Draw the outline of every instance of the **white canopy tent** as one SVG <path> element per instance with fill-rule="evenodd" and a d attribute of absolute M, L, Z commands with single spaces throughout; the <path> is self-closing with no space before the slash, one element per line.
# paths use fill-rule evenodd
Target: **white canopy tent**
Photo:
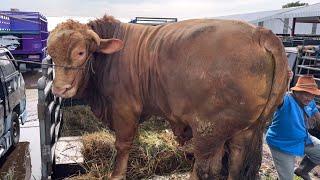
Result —
<path fill-rule="evenodd" d="M 279 9 L 280 10 L 267 11 L 251 13 L 217 17 L 215 18 L 224 19 L 234 19 L 246 21 L 253 24 L 271 29 L 274 33 L 279 34 L 285 34 L 289 35 L 301 34 L 320 35 L 320 3 L 316 3 L 316 4 L 305 6 L 289 8 Z"/>

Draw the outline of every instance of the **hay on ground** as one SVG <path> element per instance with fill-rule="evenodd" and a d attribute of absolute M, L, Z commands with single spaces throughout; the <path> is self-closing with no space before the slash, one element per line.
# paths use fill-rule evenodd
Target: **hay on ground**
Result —
<path fill-rule="evenodd" d="M 174 139 L 172 132 L 168 130 L 164 130 L 160 132 L 151 131 L 147 131 L 141 128 L 139 131 L 139 135 L 136 139 L 130 152 L 127 174 L 127 179 L 138 179 L 147 178 L 156 175 L 166 175 L 174 173 L 186 172 L 190 171 L 192 162 L 191 162 L 185 158 L 185 154 L 177 148 L 178 145 Z M 89 173 L 93 178 L 106 178 L 111 173 L 116 153 L 114 145 L 115 138 L 111 132 L 105 130 L 100 132 L 84 135 L 82 139 L 84 147 L 82 151 L 85 161 L 85 167 L 88 171 L 87 178 Z"/>
<path fill-rule="evenodd" d="M 168 123 L 163 119 L 155 117 L 154 116 L 140 125 L 138 135 L 135 139 L 133 146 L 130 152 L 127 174 L 127 179 L 141 179 L 148 178 L 154 175 L 168 175 L 174 173 L 186 172 L 190 171 L 192 162 L 185 158 L 185 153 L 178 149 L 178 144 L 175 140 L 172 132 L 169 127 Z M 64 109 L 64 127 L 63 125 L 64 134 L 79 135 L 83 134 L 82 138 L 83 144 L 82 154 L 83 154 L 85 162 L 82 166 L 86 169 L 87 174 L 73 177 L 72 179 L 106 179 L 112 171 L 116 150 L 114 145 L 115 139 L 114 133 L 103 127 L 105 126 L 97 119 L 93 115 L 89 107 L 87 106 L 72 106 Z"/>
<path fill-rule="evenodd" d="M 80 136 L 86 133 L 91 133 L 99 131 L 105 129 L 105 125 L 94 116 L 89 106 L 79 105 L 70 107 L 65 107 L 62 109 L 63 115 L 63 121 L 62 132 L 61 136 Z"/>

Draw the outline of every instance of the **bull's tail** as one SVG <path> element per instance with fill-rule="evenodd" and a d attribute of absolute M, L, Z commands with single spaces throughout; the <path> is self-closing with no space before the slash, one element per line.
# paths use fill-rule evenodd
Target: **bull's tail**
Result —
<path fill-rule="evenodd" d="M 261 47 L 265 49 L 272 57 L 274 64 L 274 68 L 273 79 L 271 89 L 267 103 L 258 121 L 263 121 L 264 123 L 269 120 L 275 110 L 282 102 L 283 97 L 287 87 L 288 79 L 288 63 L 286 55 L 282 43 L 278 37 L 273 34 L 271 30 L 263 29 L 265 28 L 258 27 L 255 33 L 259 43 Z"/>

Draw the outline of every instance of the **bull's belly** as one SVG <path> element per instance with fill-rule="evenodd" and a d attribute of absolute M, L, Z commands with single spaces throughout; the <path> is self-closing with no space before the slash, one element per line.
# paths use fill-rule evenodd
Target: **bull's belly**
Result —
<path fill-rule="evenodd" d="M 241 102 L 235 101 L 228 104 L 214 104 L 211 102 L 218 102 L 208 100 L 201 103 L 196 105 L 198 106 L 189 107 L 190 111 L 188 114 L 181 115 L 183 121 L 187 121 L 186 125 L 187 124 L 192 127 L 193 134 L 196 135 L 197 134 L 204 137 L 207 136 L 213 136 L 219 138 L 219 137 L 223 138 L 230 137 L 234 136 L 234 134 L 248 127 L 255 122 L 260 120 L 259 118 L 266 104 L 260 104 L 252 103 L 249 105 L 244 102 L 246 101 Z M 262 120 L 261 123 L 265 123 Z"/>
<path fill-rule="evenodd" d="M 185 60 L 179 60 L 183 63 L 178 63 L 177 66 L 171 66 L 167 64 L 166 69 L 162 69 L 163 88 L 171 111 L 174 116 L 178 117 L 190 124 L 196 124 L 199 122 L 211 123 L 214 129 L 224 128 L 222 126 L 234 127 L 234 128 L 246 126 L 258 120 L 266 105 L 270 95 L 273 79 L 274 68 L 272 60 L 265 56 L 258 50 L 248 54 L 246 47 L 240 47 L 238 51 L 231 51 L 229 54 L 223 54 L 218 58 L 210 54 L 220 54 L 216 49 L 215 52 L 209 52 L 202 58 L 192 58 Z M 246 56 L 243 56 L 244 52 L 239 54 L 240 50 L 246 52 Z M 201 57 L 196 54 L 195 57 Z"/>
<path fill-rule="evenodd" d="M 169 113 L 171 117 L 179 117 L 175 119 L 191 126 L 193 130 L 199 132 L 200 134 L 207 133 L 213 133 L 215 136 L 229 133 L 230 137 L 234 133 L 247 127 L 254 122 L 258 121 L 267 103 L 271 87 L 271 83 L 269 83 L 265 80 L 255 84 L 251 83 L 244 84 L 244 80 L 235 80 L 228 79 L 224 80 L 216 81 L 216 83 L 211 82 L 199 81 L 195 83 L 190 82 L 186 87 L 180 86 L 173 89 L 166 89 L 171 91 L 167 95 L 170 107 Z M 246 80 L 250 82 L 250 78 Z"/>

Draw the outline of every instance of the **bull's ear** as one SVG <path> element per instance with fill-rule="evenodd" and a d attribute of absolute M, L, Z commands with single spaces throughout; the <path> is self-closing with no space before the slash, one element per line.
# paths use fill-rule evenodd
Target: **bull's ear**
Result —
<path fill-rule="evenodd" d="M 100 52 L 107 54 L 111 54 L 121 50 L 123 47 L 123 41 L 119 39 L 114 39 L 115 38 L 111 39 L 102 39 L 100 40 L 99 51 Z"/>

